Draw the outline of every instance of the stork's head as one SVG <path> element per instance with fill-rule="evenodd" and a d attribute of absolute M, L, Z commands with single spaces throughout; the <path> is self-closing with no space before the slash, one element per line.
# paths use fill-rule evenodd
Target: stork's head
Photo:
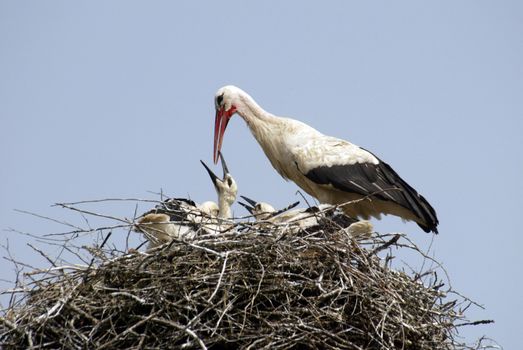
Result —
<path fill-rule="evenodd" d="M 218 178 L 202 160 L 201 162 L 209 174 L 216 190 L 220 201 L 224 201 L 230 206 L 235 202 L 237 194 L 237 185 L 234 179 L 231 174 L 230 174 L 225 161 L 220 151 L 219 153 L 218 153 L 221 160 L 223 172 L 223 179 Z"/>
<path fill-rule="evenodd" d="M 219 213 L 219 208 L 217 204 L 215 202 L 211 201 L 206 201 L 199 205 L 199 207 L 200 211 L 212 217 L 217 217 Z"/>
<path fill-rule="evenodd" d="M 238 110 L 242 104 L 241 100 L 241 96 L 246 95 L 242 90 L 234 86 L 231 85 L 220 88 L 215 95 L 215 106 L 216 110 L 214 140 L 214 149 L 213 158 L 215 164 L 218 160 L 218 154 L 221 149 L 224 133 L 230 119 Z"/>
<path fill-rule="evenodd" d="M 245 196 L 240 197 L 245 200 L 248 204 L 243 203 L 239 201 L 239 204 L 245 207 L 249 212 L 251 214 L 259 221 L 266 220 L 273 216 L 276 212 L 275 208 L 271 205 L 267 203 L 263 202 L 257 202 Z"/>

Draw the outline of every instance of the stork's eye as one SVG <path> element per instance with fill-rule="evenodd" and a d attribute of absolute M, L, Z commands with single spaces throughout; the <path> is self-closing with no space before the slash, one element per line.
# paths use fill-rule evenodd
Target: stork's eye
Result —
<path fill-rule="evenodd" d="M 224 94 L 220 95 L 216 98 L 216 102 L 218 106 L 220 106 L 223 100 L 223 95 Z"/>
<path fill-rule="evenodd" d="M 231 178 L 227 178 L 227 183 L 229 187 L 231 187 L 233 183 L 232 184 L 232 179 Z"/>

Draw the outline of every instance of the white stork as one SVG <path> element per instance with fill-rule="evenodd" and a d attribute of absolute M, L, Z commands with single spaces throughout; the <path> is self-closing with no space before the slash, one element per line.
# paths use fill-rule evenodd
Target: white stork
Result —
<path fill-rule="evenodd" d="M 252 133 L 273 166 L 284 179 L 291 180 L 321 203 L 334 204 L 347 204 L 342 207 L 346 215 L 367 219 L 372 216 L 379 219 L 381 214 L 391 214 L 407 220 L 415 221 L 424 231 L 437 233 L 438 220 L 435 211 L 424 197 L 407 183 L 387 164 L 370 152 L 347 141 L 325 135 L 300 121 L 275 116 L 262 109 L 247 93 L 234 86 L 226 86 L 219 89 L 215 96 L 216 113 L 214 139 L 214 162 L 217 162 L 218 154 L 221 149 L 225 130 L 232 116 L 236 113 L 244 119 Z"/>
<path fill-rule="evenodd" d="M 294 208 L 299 204 L 299 201 L 291 204 L 283 209 L 277 210 L 271 205 L 265 202 L 257 202 L 249 198 L 244 196 L 239 196 L 249 204 L 238 202 L 238 203 L 248 210 L 251 215 L 258 221 L 268 220 L 276 217 L 280 218 L 279 220 L 284 217 L 292 217 L 296 215 L 296 213 L 304 211 L 303 209 L 299 209 L 295 211 L 290 210 Z"/>
<path fill-rule="evenodd" d="M 206 204 L 205 206 L 198 206 L 192 200 L 181 198 L 170 198 L 159 204 L 154 208 L 143 214 L 138 218 L 134 227 L 134 231 L 143 233 L 146 238 L 149 242 L 148 248 L 153 248 L 169 242 L 174 238 L 179 239 L 187 238 L 189 239 L 194 238 L 197 230 L 196 222 L 192 218 L 200 218 L 211 214 L 213 210 L 217 210 L 217 206 L 215 202 L 216 209 Z"/>
<path fill-rule="evenodd" d="M 223 178 L 221 179 L 216 176 L 204 162 L 200 160 L 201 163 L 205 168 L 210 176 L 216 191 L 218 198 L 218 213 L 217 217 L 220 219 L 230 219 L 233 217 L 231 207 L 236 200 L 238 188 L 236 183 L 229 171 L 227 165 L 223 156 L 220 151 L 219 156 L 221 160 L 223 172 Z M 206 202 L 212 206 L 211 202 Z"/>
<path fill-rule="evenodd" d="M 222 163 L 223 173 L 223 179 L 218 178 L 202 160 L 201 162 L 210 176 L 218 196 L 218 204 L 212 201 L 206 201 L 199 205 L 190 199 L 174 198 L 168 199 L 158 205 L 153 209 L 140 216 L 135 226 L 135 230 L 143 233 L 150 242 L 149 248 L 155 247 L 165 243 L 169 242 L 174 238 L 180 239 L 185 238 L 194 238 L 196 233 L 200 227 L 211 233 L 215 233 L 221 229 L 222 222 L 232 218 L 231 206 L 236 199 L 237 191 L 237 186 L 235 180 L 229 172 L 228 168 L 221 152 L 219 155 Z"/>
<path fill-rule="evenodd" d="M 342 228 L 346 228 L 348 233 L 351 237 L 360 239 L 370 237 L 373 231 L 373 226 L 369 221 L 365 220 L 360 221 L 350 218 L 337 210 L 335 206 L 323 204 L 319 206 L 315 206 L 290 210 L 296 206 L 299 202 L 294 203 L 282 210 L 276 211 L 273 206 L 265 202 L 257 202 L 245 196 L 241 196 L 248 204 L 237 202 L 243 206 L 260 222 L 266 222 L 269 224 L 287 224 L 292 225 L 292 232 L 306 229 L 325 223 L 330 222 L 335 224 Z"/>

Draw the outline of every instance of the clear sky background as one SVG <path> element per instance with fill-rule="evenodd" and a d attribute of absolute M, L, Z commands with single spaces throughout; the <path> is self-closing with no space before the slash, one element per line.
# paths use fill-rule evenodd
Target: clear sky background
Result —
<path fill-rule="evenodd" d="M 433 241 L 433 253 L 449 273 L 453 288 L 485 306 L 485 310 L 473 309 L 468 314 L 471 319 L 496 319 L 496 324 L 463 329 L 461 333 L 469 343 L 485 333 L 509 350 L 521 347 L 523 297 L 520 219 L 523 193 L 523 2 L 519 1 L 265 1 L 256 3 L 240 1 L 4 1 L 0 2 L 0 228 L 41 234 L 65 231 L 63 226 L 16 212 L 16 208 L 83 224 L 82 217 L 50 205 L 57 202 L 116 197 L 158 198 L 148 191 L 192 198 L 199 202 L 215 198 L 215 192 L 198 159 L 211 165 L 215 91 L 223 85 L 234 84 L 251 94 L 262 107 L 277 115 L 295 117 L 325 133 L 346 139 L 375 152 L 430 201 L 440 215 L 440 234 Z M 234 118 L 227 129 L 223 150 L 241 194 L 282 206 L 298 199 L 294 183 L 286 183 L 276 174 L 239 116 Z M 1 230 L 1 244 L 8 243 L 15 258 L 43 266 L 43 262 L 26 245 L 29 238 Z M 401 231 L 423 246 L 432 238 L 413 225 L 388 216 L 375 224 L 380 232 Z M 99 211 L 118 216 L 133 217 L 134 203 L 93 206 Z M 13 280 L 12 264 L 1 260 L 0 279 Z M 241 206 L 235 205 L 235 214 L 244 215 Z"/>

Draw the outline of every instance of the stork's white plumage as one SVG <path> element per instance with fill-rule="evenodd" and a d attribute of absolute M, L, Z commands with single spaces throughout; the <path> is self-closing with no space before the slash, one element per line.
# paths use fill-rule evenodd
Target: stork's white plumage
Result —
<path fill-rule="evenodd" d="M 304 209 L 302 208 L 296 209 L 292 209 L 300 203 L 296 202 L 281 210 L 277 210 L 271 205 L 265 202 L 257 202 L 245 196 L 241 196 L 248 204 L 240 202 L 238 203 L 247 209 L 262 226 L 266 224 L 269 228 L 274 225 L 285 225 L 288 231 L 294 233 L 318 225 L 320 217 L 315 215 L 315 211 L 320 210 L 316 207 Z"/>
<path fill-rule="evenodd" d="M 250 204 L 241 203 L 243 202 L 237 202 L 241 205 L 248 210 L 251 215 L 258 221 L 262 221 L 267 220 L 274 216 L 277 210 L 271 205 L 267 203 L 263 202 L 256 202 L 249 199 L 247 197 L 241 196 L 241 197 Z"/>
<path fill-rule="evenodd" d="M 283 178 L 291 180 L 321 203 L 334 204 L 352 203 L 343 206 L 344 213 L 352 217 L 361 217 L 367 219 L 372 216 L 380 219 L 380 214 L 391 214 L 407 220 L 415 221 L 424 231 L 437 233 L 438 220 L 435 211 L 424 197 L 408 184 L 387 164 L 370 152 L 347 141 L 325 135 L 300 121 L 275 116 L 265 111 L 245 92 L 235 86 L 225 86 L 218 90 L 215 97 L 216 112 L 214 142 L 214 158 L 215 164 L 222 145 L 224 133 L 230 119 L 236 113 L 244 119 L 252 133 L 273 166 Z"/>
<path fill-rule="evenodd" d="M 161 203 L 151 210 L 143 214 L 137 221 L 135 226 L 135 230 L 144 234 L 149 241 L 149 248 L 155 247 L 165 243 L 170 242 L 173 238 L 180 239 L 186 238 L 190 239 L 194 237 L 199 228 L 203 229 L 209 233 L 215 233 L 221 230 L 223 226 L 223 222 L 232 218 L 231 206 L 236 199 L 237 191 L 237 186 L 235 180 L 229 172 L 228 168 L 221 152 L 219 155 L 222 163 L 223 173 L 223 180 L 215 175 L 205 163 L 201 161 L 210 176 L 218 196 L 218 204 L 212 201 L 207 201 L 198 205 L 191 200 L 187 199 L 175 198 L 169 199 Z"/>
<path fill-rule="evenodd" d="M 283 218 L 291 218 L 295 216 L 299 213 L 303 211 L 303 209 L 293 210 L 300 202 L 295 202 L 284 208 L 277 211 L 273 206 L 268 203 L 264 202 L 257 202 L 249 198 L 244 196 L 239 196 L 249 204 L 239 202 L 238 203 L 248 210 L 250 214 L 252 214 L 257 221 L 260 221 L 274 219 L 278 221 L 286 220 Z"/>
<path fill-rule="evenodd" d="M 334 206 L 326 204 L 305 208 L 292 209 L 300 202 L 294 203 L 286 208 L 276 211 L 273 206 L 265 202 L 257 202 L 245 196 L 240 196 L 249 204 L 238 202 L 243 206 L 255 217 L 257 221 L 264 222 L 271 224 L 286 224 L 292 232 L 296 232 L 314 227 L 323 223 L 332 223 L 341 228 L 346 228 L 346 232 L 353 238 L 361 239 L 369 237 L 373 231 L 373 226 L 369 221 L 365 220 L 359 221 L 348 217 L 342 213 Z"/>
<path fill-rule="evenodd" d="M 143 233 L 145 237 L 149 242 L 148 248 L 153 248 L 169 242 L 173 239 L 190 239 L 194 237 L 198 228 L 196 224 L 200 223 L 204 217 L 210 217 L 214 212 L 218 213 L 218 207 L 216 203 L 210 202 L 205 202 L 214 204 L 214 206 L 210 205 L 200 206 L 196 205 L 192 200 L 180 198 L 170 198 L 157 205 L 155 208 L 143 214 L 138 218 L 134 227 L 135 231 Z"/>
<path fill-rule="evenodd" d="M 207 171 L 212 181 L 216 191 L 218 198 L 218 215 L 217 215 L 219 219 L 232 219 L 232 214 L 231 205 L 235 202 L 238 188 L 236 183 L 229 171 L 223 155 L 219 152 L 219 156 L 221 160 L 223 172 L 223 178 L 221 179 L 213 173 L 207 165 L 202 161 L 200 161 Z M 213 202 L 207 202 L 209 206 Z"/>

